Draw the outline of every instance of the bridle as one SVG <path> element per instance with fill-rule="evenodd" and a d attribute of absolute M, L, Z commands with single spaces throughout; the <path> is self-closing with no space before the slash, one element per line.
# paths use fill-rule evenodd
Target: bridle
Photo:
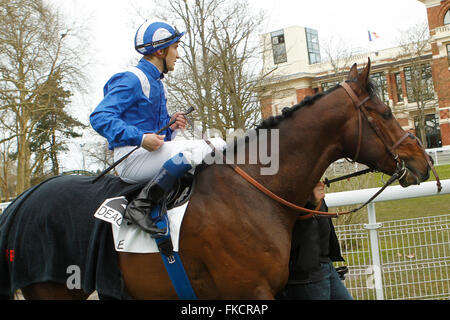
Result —
<path fill-rule="evenodd" d="M 371 127 L 378 137 L 382 142 L 386 148 L 388 152 L 396 162 L 396 169 L 394 174 L 398 174 L 398 179 L 400 180 L 407 174 L 407 169 L 404 161 L 400 159 L 398 155 L 395 151 L 401 144 L 405 139 L 409 137 L 414 139 L 416 137 L 407 131 L 398 141 L 391 145 L 388 140 L 387 135 L 381 130 L 379 126 L 375 120 L 369 113 L 366 108 L 365 103 L 370 99 L 370 95 L 367 95 L 363 100 L 359 100 L 359 99 L 353 90 L 347 82 L 343 82 L 339 84 L 344 89 L 349 96 L 353 102 L 355 106 L 358 113 L 358 138 L 356 150 L 353 160 L 355 162 L 358 160 L 360 149 L 362 137 L 362 114 L 368 122 Z"/>
<path fill-rule="evenodd" d="M 442 188 L 439 178 L 431 160 L 430 156 L 426 153 L 425 149 L 419 139 L 411 133 L 407 132 L 398 140 L 393 144 L 391 146 L 386 135 L 377 124 L 374 118 L 370 116 L 364 104 L 371 98 L 368 94 L 361 102 L 347 82 L 343 82 L 339 85 L 343 87 L 352 100 L 358 112 L 358 138 L 357 147 L 353 161 L 356 162 L 359 156 L 362 132 L 361 115 L 362 113 L 371 127 L 379 138 L 383 143 L 389 153 L 396 162 L 396 169 L 393 176 L 398 175 L 398 180 L 401 180 L 407 172 L 407 169 L 404 161 L 400 159 L 398 155 L 395 151 L 405 139 L 409 138 L 414 139 L 423 153 L 426 159 L 428 164 L 436 178 L 437 187 L 437 191 L 440 192 Z M 370 171 L 375 171 L 375 169 L 369 168 Z M 354 176 L 359 174 L 353 174 Z"/>
<path fill-rule="evenodd" d="M 358 114 L 358 138 L 356 151 L 352 161 L 358 160 L 361 145 L 362 135 L 362 114 L 385 146 L 389 153 L 396 162 L 396 168 L 393 174 L 383 187 L 376 192 L 372 197 L 363 204 L 356 208 L 351 210 L 340 212 L 327 212 L 319 211 L 321 206 L 321 202 L 316 206 L 315 210 L 305 208 L 292 203 L 275 194 L 261 184 L 236 165 L 227 163 L 234 171 L 259 190 L 274 200 L 292 209 L 306 214 L 298 216 L 297 219 L 301 220 L 310 218 L 314 216 L 326 216 L 337 217 L 344 214 L 353 213 L 363 208 L 372 201 L 391 184 L 397 179 L 401 180 L 407 173 L 407 169 L 404 161 L 400 159 L 398 155 L 395 151 L 405 139 L 410 138 L 415 139 L 422 150 L 436 178 L 439 193 L 441 190 L 441 185 L 436 172 L 428 155 L 419 140 L 413 135 L 407 132 L 397 141 L 391 145 L 387 136 L 380 128 L 373 117 L 369 114 L 365 106 L 366 102 L 370 99 L 370 94 L 361 101 L 346 81 L 339 84 L 344 89 L 351 99 L 357 110 Z M 205 139 L 206 143 L 213 149 L 213 152 L 217 152 L 224 157 L 224 163 L 226 163 L 226 159 L 222 152 L 215 149 L 211 142 Z M 370 168 L 362 171 L 365 173 L 376 170 Z M 324 181 L 328 185 L 333 181 Z M 334 179 L 336 182 L 338 179 Z"/>

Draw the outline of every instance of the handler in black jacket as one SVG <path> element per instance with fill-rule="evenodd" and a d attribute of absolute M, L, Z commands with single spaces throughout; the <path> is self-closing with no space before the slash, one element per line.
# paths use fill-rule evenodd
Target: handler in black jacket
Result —
<path fill-rule="evenodd" d="M 339 244 L 331 218 L 315 216 L 313 218 L 297 221 L 294 227 L 292 239 L 289 267 L 289 279 L 287 284 L 283 290 L 278 294 L 277 298 L 281 299 L 318 300 L 351 300 L 352 298 L 348 290 L 344 285 L 332 263 L 334 261 L 344 261 L 341 253 Z M 315 209 L 319 202 L 325 198 L 324 184 L 320 181 L 314 189 L 306 208 L 311 209 Z M 329 211 L 325 201 L 322 201 L 322 205 L 319 211 Z"/>

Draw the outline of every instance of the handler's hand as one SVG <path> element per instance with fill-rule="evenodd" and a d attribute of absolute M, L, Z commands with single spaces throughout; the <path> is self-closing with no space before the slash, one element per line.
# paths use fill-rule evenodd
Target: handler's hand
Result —
<path fill-rule="evenodd" d="M 325 184 L 321 181 L 319 181 L 315 187 L 314 187 L 311 198 L 311 202 L 315 203 L 314 204 L 314 205 L 318 205 L 321 200 L 325 198 Z"/>
<path fill-rule="evenodd" d="M 172 125 L 169 127 L 173 130 L 181 129 L 185 129 L 186 127 L 187 122 L 186 119 L 184 115 L 186 113 L 182 112 L 177 112 L 173 114 L 170 120 L 171 121 L 175 119 L 176 119 L 176 122 Z"/>
<path fill-rule="evenodd" d="M 141 147 L 151 152 L 151 151 L 155 151 L 159 149 L 164 143 L 164 141 L 165 135 L 159 135 L 152 133 L 147 133 L 149 134 L 144 134 L 144 136 Z"/>

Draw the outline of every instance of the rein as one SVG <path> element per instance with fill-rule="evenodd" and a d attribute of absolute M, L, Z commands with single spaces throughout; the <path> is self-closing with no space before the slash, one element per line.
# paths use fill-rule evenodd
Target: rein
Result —
<path fill-rule="evenodd" d="M 363 114 L 372 128 L 383 143 L 397 164 L 396 170 L 390 178 L 381 189 L 376 192 L 372 197 L 363 204 L 358 207 L 351 210 L 339 212 L 327 212 L 319 211 L 321 204 L 323 200 L 321 200 L 314 210 L 305 208 L 290 202 L 275 194 L 250 176 L 238 166 L 234 164 L 227 164 L 238 174 L 252 185 L 272 199 L 279 203 L 292 209 L 307 214 L 296 217 L 300 220 L 311 218 L 315 215 L 320 216 L 337 217 L 341 215 L 352 213 L 360 210 L 372 201 L 393 182 L 398 179 L 402 179 L 407 172 L 407 169 L 405 164 L 394 151 L 407 137 L 414 138 L 416 137 L 410 133 L 407 133 L 391 146 L 388 142 L 385 134 L 380 129 L 365 107 L 365 103 L 370 99 L 370 95 L 360 101 L 353 90 L 346 82 L 339 83 L 345 90 L 352 100 L 358 112 L 358 138 L 357 147 L 353 161 L 356 161 L 359 155 L 362 136 L 362 118 L 361 114 Z M 374 169 L 369 168 L 353 174 L 331 180 L 325 179 L 325 184 L 329 184 L 340 180 L 374 171 Z M 439 193 L 441 189 L 440 181 L 428 156 L 423 147 L 418 139 L 416 140 L 423 151 L 428 163 L 436 177 L 438 188 Z M 224 159 L 224 163 L 226 163 L 226 159 L 222 152 L 216 149 L 209 140 L 205 139 L 206 143 L 212 148 L 213 152 L 217 152 L 222 155 Z"/>

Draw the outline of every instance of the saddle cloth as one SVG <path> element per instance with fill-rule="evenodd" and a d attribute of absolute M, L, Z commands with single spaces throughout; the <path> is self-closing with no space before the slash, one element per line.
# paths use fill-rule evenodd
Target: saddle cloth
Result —
<path fill-rule="evenodd" d="M 0 216 L 0 274 L 0 295 L 8 295 L 33 283 L 52 281 L 65 285 L 69 275 L 67 271 L 70 266 L 78 266 L 80 270 L 81 289 L 88 293 L 96 290 L 100 295 L 118 299 L 130 298 L 125 289 L 114 246 L 112 229 L 108 223 L 94 217 L 95 212 L 106 198 L 119 198 L 124 196 L 131 201 L 144 187 L 146 183 L 129 185 L 117 177 L 106 175 L 101 179 L 92 185 L 94 177 L 78 176 L 59 176 L 51 178 L 29 189 L 15 199 Z M 173 229 L 182 222 L 171 224 L 171 231 L 174 236 L 179 234 Z M 132 238 L 131 233 L 122 231 L 125 239 Z M 135 245 L 128 248 L 127 250 L 136 250 Z"/>
<path fill-rule="evenodd" d="M 144 231 L 138 226 L 126 219 L 123 219 L 124 212 L 127 204 L 125 197 L 109 198 L 101 205 L 94 215 L 97 218 L 110 223 L 111 225 L 115 249 L 120 252 L 141 253 L 157 253 L 159 250 L 155 240 L 151 238 L 150 234 Z M 182 205 L 171 209 L 167 211 L 168 222 L 172 243 L 174 251 L 178 251 L 179 245 L 179 234 L 180 228 L 188 203 L 188 201 Z"/>
<path fill-rule="evenodd" d="M 78 266 L 80 271 L 80 288 L 87 293 L 97 290 L 100 295 L 121 299 L 128 297 L 124 285 L 117 259 L 118 252 L 113 248 L 111 225 L 94 217 L 94 212 L 106 198 L 118 197 L 124 195 L 130 199 L 141 190 L 144 184 L 131 185 L 124 182 L 118 177 L 107 175 L 92 185 L 94 177 L 68 176 L 53 177 L 26 191 L 14 200 L 0 216 L 0 250 L 3 254 L 0 258 L 0 295 L 11 295 L 18 289 L 23 288 L 31 284 L 50 281 L 66 285 L 69 275 L 67 271 L 70 266 Z M 9 256 L 5 258 L 4 252 L 14 252 Z"/>

